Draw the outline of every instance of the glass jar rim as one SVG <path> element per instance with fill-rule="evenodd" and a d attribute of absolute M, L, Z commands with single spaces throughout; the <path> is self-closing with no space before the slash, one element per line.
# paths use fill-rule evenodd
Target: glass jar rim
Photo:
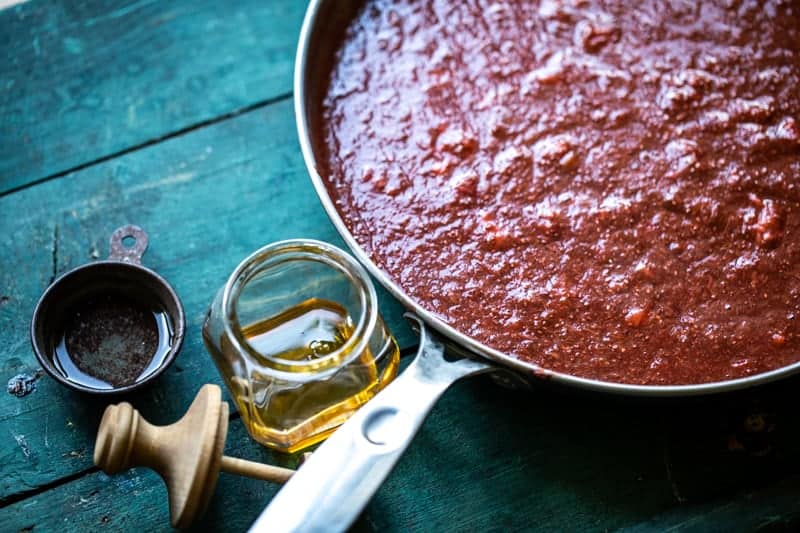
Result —
<path fill-rule="evenodd" d="M 267 362 L 277 371 L 287 372 L 289 376 L 296 378 L 298 374 L 313 374 L 316 378 L 321 373 L 335 370 L 348 363 L 364 351 L 377 322 L 377 294 L 373 284 L 366 271 L 352 256 L 334 245 L 313 239 L 288 239 L 269 244 L 255 251 L 239 263 L 228 279 L 223 290 L 221 309 L 225 332 L 235 349 Z M 277 265 L 284 261 L 301 260 L 317 261 L 339 270 L 346 274 L 359 289 L 359 299 L 363 309 L 352 333 L 343 345 L 330 353 L 310 361 L 301 361 L 285 359 L 262 353 L 254 349 L 242 334 L 242 328 L 238 320 L 235 302 L 242 290 L 269 260 L 275 260 Z"/>

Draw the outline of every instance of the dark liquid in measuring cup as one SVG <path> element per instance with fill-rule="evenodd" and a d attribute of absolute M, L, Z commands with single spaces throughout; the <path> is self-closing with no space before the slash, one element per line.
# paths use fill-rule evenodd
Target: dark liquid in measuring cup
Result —
<path fill-rule="evenodd" d="M 68 380 L 96 389 L 108 389 L 126 386 L 146 378 L 160 367 L 172 348 L 173 336 L 171 321 L 164 310 L 143 304 L 125 295 L 110 293 L 104 293 L 87 298 L 71 309 L 65 317 L 63 328 L 54 351 L 55 366 Z"/>

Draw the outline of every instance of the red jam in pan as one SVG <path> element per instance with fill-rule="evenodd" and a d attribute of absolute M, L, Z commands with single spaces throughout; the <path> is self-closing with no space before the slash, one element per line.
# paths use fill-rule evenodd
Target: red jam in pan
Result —
<path fill-rule="evenodd" d="M 541 1 L 476 2 L 389 0 L 368 3 L 348 28 L 335 58 L 321 112 L 324 126 L 316 142 L 325 148 L 321 171 L 335 205 L 358 242 L 408 295 L 458 330 L 491 347 L 547 369 L 605 381 L 657 385 L 720 381 L 764 372 L 800 361 L 800 193 L 800 1 Z"/>

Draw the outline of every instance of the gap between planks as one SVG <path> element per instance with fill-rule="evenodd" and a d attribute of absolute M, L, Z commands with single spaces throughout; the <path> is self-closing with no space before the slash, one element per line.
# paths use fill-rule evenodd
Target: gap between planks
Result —
<path fill-rule="evenodd" d="M 165 134 L 100 157 L 44 177 L 33 180 L 0 193 L 0 198 L 14 193 L 88 168 L 154 145 L 187 134 L 205 127 L 220 123 L 283 101 L 292 97 L 293 92 L 288 92 L 262 100 L 209 119 L 204 120 Z"/>
<path fill-rule="evenodd" d="M 86 476 L 101 471 L 94 465 L 85 469 L 62 477 L 36 487 L 11 494 L 4 498 L 0 498 L 0 509 L 20 502 L 29 498 L 37 496 L 48 491 L 78 480 Z M 418 348 L 416 345 L 400 350 L 400 356 L 402 360 L 411 357 L 416 354 Z M 229 421 L 239 419 L 240 415 L 238 411 L 232 410 L 229 416 Z"/>
<path fill-rule="evenodd" d="M 0 499 L 0 509 L 12 505 L 29 498 L 34 497 L 47 491 L 54 489 L 71 482 L 81 479 L 87 475 L 99 472 L 99 468 L 94 465 L 85 469 L 54 480 L 44 484 L 12 494 L 6 497 Z"/>

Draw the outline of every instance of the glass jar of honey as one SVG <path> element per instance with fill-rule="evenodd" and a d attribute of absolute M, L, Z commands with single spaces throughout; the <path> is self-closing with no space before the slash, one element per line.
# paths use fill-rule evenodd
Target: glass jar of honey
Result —
<path fill-rule="evenodd" d="M 265 445 L 286 452 L 293 452 L 323 440 L 355 411 L 389 383 L 396 376 L 399 360 L 399 349 L 379 313 L 375 289 L 365 270 L 350 256 L 332 245 L 312 240 L 290 240 L 271 244 L 259 250 L 240 263 L 213 301 L 203 324 L 204 342 L 224 380 L 246 427 L 253 438 Z"/>

